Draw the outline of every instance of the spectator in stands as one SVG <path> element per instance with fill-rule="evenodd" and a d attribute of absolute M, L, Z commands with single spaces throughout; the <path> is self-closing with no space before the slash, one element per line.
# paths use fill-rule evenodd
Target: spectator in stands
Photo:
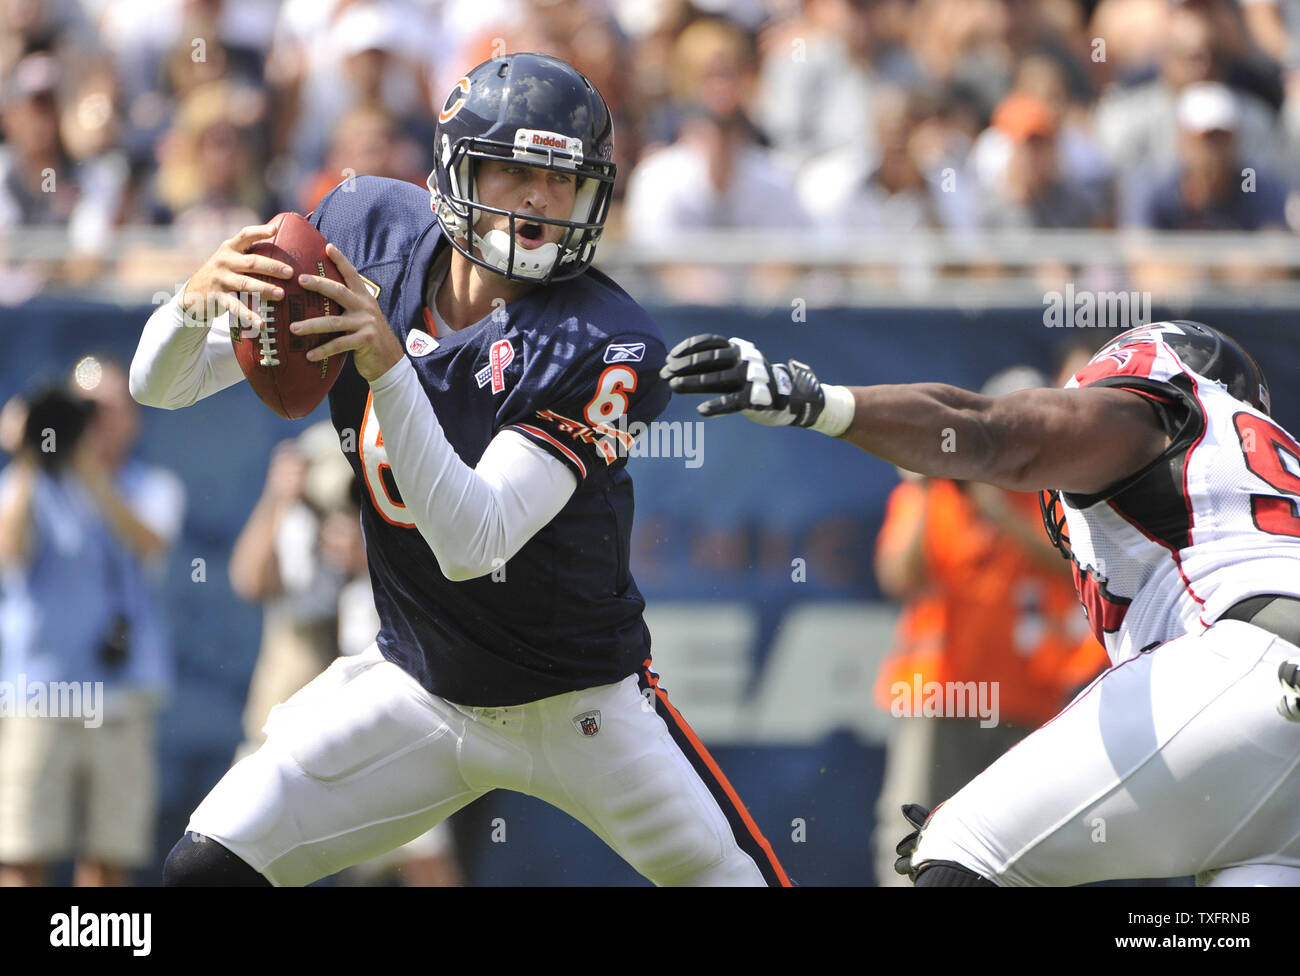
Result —
<path fill-rule="evenodd" d="M 849 232 L 896 231 L 945 228 L 968 229 L 975 225 L 973 189 L 952 160 L 925 156 L 915 135 L 938 121 L 938 99 L 883 87 L 874 96 L 876 155 L 868 155 L 857 149 L 839 149 L 809 163 L 798 175 L 799 202 L 819 228 Z"/>
<path fill-rule="evenodd" d="M 876 92 L 882 85 L 910 90 L 926 80 L 918 62 L 902 41 L 907 15 L 894 3 L 882 3 L 877 0 L 809 0 L 795 20 L 767 45 L 761 68 L 756 115 L 777 152 L 793 166 L 812 156 L 843 148 L 870 156 L 876 149 L 873 142 Z"/>
<path fill-rule="evenodd" d="M 679 44 L 690 50 L 698 62 L 697 84 L 684 110 L 677 141 L 646 156 L 630 175 L 622 217 L 626 239 L 653 247 L 680 233 L 732 228 L 791 230 L 805 226 L 805 217 L 798 204 L 792 172 L 761 142 L 760 136 L 744 110 L 749 70 L 739 58 L 744 39 L 737 29 L 718 21 L 698 21 L 685 31 Z M 674 265 L 665 269 L 663 280 L 680 300 L 713 300 L 727 288 L 714 269 Z M 758 276 L 774 282 L 775 275 Z"/>
<path fill-rule="evenodd" d="M 715 17 L 693 19 L 673 38 L 665 69 L 666 87 L 643 120 L 645 151 L 647 156 L 679 140 L 683 125 L 703 107 L 710 108 L 717 115 L 737 115 L 743 118 L 755 141 L 767 145 L 767 138 L 753 122 L 750 110 L 756 83 L 756 54 L 752 38 L 734 24 Z"/>
<path fill-rule="evenodd" d="M 184 492 L 176 476 L 130 458 L 138 432 L 138 407 L 129 395 L 126 373 L 119 365 L 87 357 L 78 364 L 71 394 L 59 386 L 7 409 L 6 435 L 15 457 L 0 476 L 0 647 L 0 675 L 10 688 L 50 687 L 56 682 L 102 682 L 102 713 L 96 718 L 86 704 L 101 693 L 83 694 L 80 717 L 22 714 L 0 720 L 0 885 L 45 884 L 49 865 L 76 856 L 76 885 L 119 885 L 152 858 L 157 787 L 155 719 L 171 680 L 171 651 L 157 591 L 161 569 L 183 520 Z M 22 442 L 12 441 L 24 409 Z"/>
<path fill-rule="evenodd" d="M 340 183 L 364 174 L 405 180 L 423 186 L 432 163 L 426 156 L 426 151 L 396 126 L 394 119 L 381 108 L 367 106 L 354 109 L 345 114 L 336 128 L 324 167 L 307 181 L 297 199 L 296 206 L 301 213 L 310 213 L 324 195 Z"/>
<path fill-rule="evenodd" d="M 1216 55 L 1222 67 L 1220 80 L 1236 91 L 1255 95 L 1275 113 L 1281 106 L 1284 95 L 1279 61 L 1260 48 L 1246 15 L 1249 6 L 1270 6 L 1269 0 L 1182 0 L 1183 4 L 1201 11 L 1210 24 L 1215 43 Z M 1257 16 L 1252 19 L 1258 27 L 1264 28 L 1265 21 Z M 1274 36 L 1270 41 L 1275 44 L 1278 39 Z"/>
<path fill-rule="evenodd" d="M 804 221 L 795 201 L 792 175 L 763 144 L 744 107 L 751 70 L 744 52 L 746 41 L 737 29 L 718 21 L 698 21 L 686 30 L 679 41 L 679 53 L 684 61 L 696 64 L 695 86 L 680 107 L 683 116 L 676 141 L 646 157 L 630 175 L 625 214 L 626 233 L 630 240 L 660 240 L 673 231 L 733 227 L 797 227 Z"/>
<path fill-rule="evenodd" d="M 891 826 L 903 802 L 934 804 L 946 799 L 1014 744 L 1065 706 L 1075 690 L 1101 670 L 1106 654 L 1095 640 L 1088 643 L 1087 621 L 1080 612 L 1067 566 L 1044 535 L 1036 496 L 950 481 L 906 476 L 890 498 L 877 544 L 876 571 L 881 590 L 904 603 L 899 648 L 881 665 L 876 699 L 895 716 L 887 746 L 885 778 L 877 805 L 877 874 L 878 884 L 897 884 L 893 870 L 895 831 Z M 922 717 L 922 704 L 911 699 L 916 688 L 930 682 L 981 682 L 998 693 L 996 725 L 983 726 L 979 717 L 949 715 Z M 981 392 L 994 396 L 1046 383 L 1046 377 L 1027 367 L 1014 367 L 992 376 Z M 922 801 L 906 800 L 908 793 L 925 797 Z"/>
<path fill-rule="evenodd" d="M 192 90 L 179 105 L 175 123 L 159 150 L 162 163 L 157 176 L 156 196 L 160 208 L 156 216 L 163 222 L 176 224 L 188 233 L 219 241 L 230 234 L 230 229 L 258 222 L 268 200 L 260 163 L 251 151 L 245 132 L 251 120 L 244 115 L 231 87 L 218 81 Z"/>
<path fill-rule="evenodd" d="M 280 8 L 266 75 L 274 93 L 273 153 L 291 188 L 323 164 L 331 134 L 342 115 L 358 105 L 378 103 L 399 119 L 420 118 L 430 122 L 432 100 L 425 71 L 430 53 L 430 38 L 436 45 L 439 33 L 428 5 L 398 0 L 287 0 Z"/>
<path fill-rule="evenodd" d="M 104 11 L 100 32 L 118 67 L 126 107 L 122 143 L 131 160 L 137 184 L 148 184 L 157 164 L 157 148 L 174 125 L 178 108 L 196 90 L 218 82 L 226 84 L 232 113 L 241 119 L 241 129 L 256 128 L 255 152 L 264 153 L 266 108 L 262 72 L 268 27 L 254 6 L 246 3 L 224 4 L 219 0 L 122 0 Z M 148 219 L 137 211 L 135 219 Z"/>
<path fill-rule="evenodd" d="M 1098 141 L 1126 183 L 1142 170 L 1146 174 L 1167 172 L 1178 162 L 1178 98 L 1188 86 L 1209 81 L 1227 81 L 1212 22 L 1203 9 L 1193 4 L 1182 4 L 1170 13 L 1158 78 L 1129 88 L 1113 88 L 1104 95 L 1096 109 L 1096 126 Z M 1260 98 L 1247 92 L 1237 92 L 1237 140 L 1243 155 L 1259 165 L 1276 168 L 1279 157 L 1274 113 Z"/>
<path fill-rule="evenodd" d="M 98 46 L 109 54 L 120 77 L 129 115 L 150 127 L 160 120 L 157 96 L 181 98 L 192 88 L 219 79 L 245 86 L 260 86 L 277 4 L 244 0 L 112 0 L 111 4 L 97 1 L 80 5 L 95 8 Z"/>
<path fill-rule="evenodd" d="M 1053 63 L 1064 80 L 1071 99 L 1083 101 L 1092 98 L 1092 87 L 1083 57 L 1083 26 L 1079 5 L 1071 0 L 996 0 L 990 4 L 990 15 L 981 21 L 981 26 L 953 69 L 950 82 L 968 87 L 976 92 L 981 104 L 989 112 L 1009 94 L 1017 67 L 1030 57 L 1046 58 Z"/>
<path fill-rule="evenodd" d="M 160 282 L 175 286 L 184 282 L 193 266 L 188 255 L 215 246 L 242 226 L 260 223 L 267 208 L 268 193 L 263 180 L 264 168 L 250 141 L 250 130 L 261 109 L 258 99 L 247 101 L 225 82 L 215 82 L 193 90 L 180 105 L 173 126 L 159 143 L 160 166 L 151 183 L 143 189 L 137 211 L 152 223 L 171 224 L 176 230 L 174 247 L 162 248 L 142 244 L 123 250 L 118 267 L 118 281 L 156 288 Z"/>
<path fill-rule="evenodd" d="M 67 226 L 71 253 L 64 270 L 83 282 L 96 271 L 107 247 L 109 231 L 117 221 L 128 174 L 124 159 L 114 152 L 101 152 L 78 160 L 68 150 L 61 132 L 59 92 L 62 70 L 55 56 L 41 52 L 22 59 L 4 86 L 0 120 L 5 142 L 0 147 L 0 234 L 19 225 Z"/>
<path fill-rule="evenodd" d="M 1084 189 L 1108 213 L 1112 196 L 1110 164 L 1091 134 L 1091 120 L 1085 109 L 1072 98 L 1065 76 L 1057 62 L 1041 54 L 1031 54 L 1017 64 L 1010 95 L 1029 95 L 1047 109 L 1056 133 L 1055 153 L 1063 180 L 1072 187 Z M 980 187 L 991 187 L 1001 182 L 1016 144 L 1007 130 L 995 124 L 985 129 L 976 140 L 970 154 L 969 165 Z"/>
<path fill-rule="evenodd" d="M 1240 97 L 1220 83 L 1200 83 L 1184 88 L 1177 105 L 1179 159 L 1177 167 L 1155 179 L 1148 179 L 1135 186 L 1126 217 L 1128 224 L 1162 230 L 1245 230 L 1286 229 L 1286 188 L 1272 172 L 1239 153 Z"/>
<path fill-rule="evenodd" d="M 74 55 L 88 47 L 97 46 L 98 38 L 78 3 L 52 3 L 47 0 L 0 0 L 0 79 L 8 78 L 18 63 L 29 54 L 40 52 Z"/>
<path fill-rule="evenodd" d="M 70 156 L 78 160 L 94 159 L 114 153 L 119 143 L 121 120 L 119 109 L 119 85 L 111 64 L 102 58 L 91 58 L 81 64 L 69 91 L 61 122 L 61 132 Z"/>
<path fill-rule="evenodd" d="M 1007 97 L 995 111 L 992 124 L 1008 148 L 1000 166 L 988 166 L 979 194 L 981 225 L 995 228 L 1074 228 L 1101 227 L 1112 220 L 1105 186 L 1091 185 L 1070 179 L 1061 169 L 1059 118 L 1048 103 L 1034 95 L 1017 93 Z"/>
<path fill-rule="evenodd" d="M 1089 60 L 1094 79 L 1101 87 L 1111 84 L 1124 86 L 1147 81 L 1157 70 L 1166 47 L 1170 6 L 1169 0 L 1099 0 L 1093 10 L 1086 32 L 1089 43 Z"/>
<path fill-rule="evenodd" d="M 1253 46 L 1272 61 L 1289 69 L 1295 66 L 1296 52 L 1295 48 L 1297 23 L 1292 19 L 1298 11 L 1293 0 L 1243 0 L 1240 4 L 1245 31 Z"/>

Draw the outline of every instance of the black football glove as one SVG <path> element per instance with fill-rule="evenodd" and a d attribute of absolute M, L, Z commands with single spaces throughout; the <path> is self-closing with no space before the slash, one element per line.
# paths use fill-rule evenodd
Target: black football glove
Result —
<path fill-rule="evenodd" d="M 921 830 L 930 814 L 929 810 L 918 804 L 907 804 L 902 807 L 902 812 L 907 820 L 915 829 L 896 845 L 896 852 L 899 856 L 894 865 L 895 872 L 915 880 L 915 870 L 912 863 L 912 857 L 917 847 Z"/>
<path fill-rule="evenodd" d="M 698 404 L 697 411 L 706 417 L 741 412 L 751 420 L 764 425 L 814 427 L 825 408 L 825 393 L 813 371 L 805 364 L 792 360 L 787 364 L 771 364 L 751 342 L 737 338 L 728 339 L 714 334 L 701 334 L 682 341 L 673 348 L 660 375 L 669 382 L 674 393 L 701 394 L 719 393 L 723 395 Z"/>
<path fill-rule="evenodd" d="M 1291 721 L 1300 722 L 1300 659 L 1292 659 L 1279 664 L 1278 677 L 1283 693 L 1281 700 L 1277 703 L 1277 710 L 1281 716 Z"/>

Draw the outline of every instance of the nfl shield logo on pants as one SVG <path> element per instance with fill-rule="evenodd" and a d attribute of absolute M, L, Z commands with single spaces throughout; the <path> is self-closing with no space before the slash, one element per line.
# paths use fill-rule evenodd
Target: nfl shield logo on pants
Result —
<path fill-rule="evenodd" d="M 592 710 L 573 717 L 573 722 L 578 732 L 586 737 L 594 736 L 599 732 L 601 714 L 599 710 Z"/>

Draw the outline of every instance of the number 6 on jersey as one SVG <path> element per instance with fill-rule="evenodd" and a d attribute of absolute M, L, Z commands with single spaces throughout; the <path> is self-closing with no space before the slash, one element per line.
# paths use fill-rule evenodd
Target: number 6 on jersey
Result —
<path fill-rule="evenodd" d="M 598 381 L 596 394 L 584 409 L 585 420 L 591 425 L 614 422 L 626 413 L 629 403 L 627 394 L 634 392 L 637 385 L 637 373 L 626 366 L 609 366 L 601 375 Z"/>
<path fill-rule="evenodd" d="M 415 528 L 415 522 L 407 519 L 408 510 L 404 503 L 394 497 L 388 486 L 389 482 L 396 488 L 379 424 L 373 409 L 373 396 L 368 394 L 359 439 L 359 449 L 361 464 L 368 493 L 374 507 L 387 522 L 400 527 Z M 384 469 L 388 471 L 388 482 L 383 477 Z"/>

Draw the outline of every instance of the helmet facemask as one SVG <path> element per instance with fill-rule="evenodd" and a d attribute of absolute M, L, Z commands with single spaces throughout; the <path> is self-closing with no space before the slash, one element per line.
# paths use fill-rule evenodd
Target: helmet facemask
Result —
<path fill-rule="evenodd" d="M 1061 491 L 1054 490 L 1040 490 L 1038 498 L 1043 524 L 1050 542 L 1066 560 L 1072 560 L 1073 556 L 1069 539 L 1068 527 L 1062 505 Z"/>
<path fill-rule="evenodd" d="M 528 145 L 532 130 L 518 129 L 514 144 L 479 138 L 462 138 L 452 145 L 444 138 L 440 151 L 443 158 L 427 180 L 438 221 L 455 248 L 473 262 L 510 279 L 545 283 L 574 277 L 589 268 L 608 212 L 614 182 L 615 164 L 601 160 L 583 160 L 581 140 L 569 139 L 567 148 Z M 543 170 L 569 173 L 577 182 L 574 205 L 567 218 L 547 217 L 483 205 L 477 198 L 476 167 L 481 160 L 514 161 Z M 561 240 L 530 249 L 517 246 L 516 230 L 519 223 L 558 226 L 566 230 Z M 472 230 L 483 212 L 507 217 L 507 228 L 490 230 L 482 236 Z M 437 180 L 440 168 L 447 174 L 448 192 L 440 192 Z"/>

